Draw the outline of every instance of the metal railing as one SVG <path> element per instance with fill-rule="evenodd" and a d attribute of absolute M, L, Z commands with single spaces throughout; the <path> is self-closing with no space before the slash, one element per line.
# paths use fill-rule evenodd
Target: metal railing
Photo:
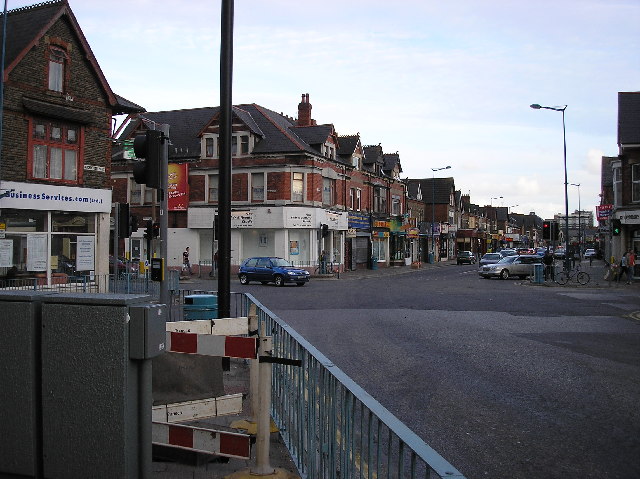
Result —
<path fill-rule="evenodd" d="M 304 479 L 360 479 L 449 478 L 464 479 L 464 476 L 294 330 L 247 293 L 231 293 L 231 316 L 248 316 L 250 303 L 256 305 L 260 323 L 264 323 L 267 331 L 273 338 L 273 353 L 275 357 L 302 360 L 301 367 L 273 363 L 272 386 L 272 416 L 299 472 Z M 75 277 L 63 284 L 46 285 L 37 280 L 0 280 L 0 289 L 51 289 L 62 291 L 146 293 L 157 297 L 157 285 L 143 277 L 93 276 Z M 174 290 L 171 298 L 170 321 L 178 321 L 184 318 L 184 297 L 193 294 L 217 294 L 217 291 L 189 290 Z"/>
<path fill-rule="evenodd" d="M 256 303 L 260 322 L 265 322 L 267 332 L 273 336 L 273 356 L 302 360 L 302 367 L 273 364 L 272 415 L 300 473 L 305 479 L 424 478 L 463 478 L 464 476 L 301 336 L 247 293 L 242 311 L 245 316 L 250 303 Z"/>
<path fill-rule="evenodd" d="M 55 276 L 48 284 L 46 277 L 25 278 L 0 280 L 0 290 L 23 290 L 68 292 L 146 294 L 156 297 L 159 295 L 159 287 L 157 282 L 151 281 L 147 275 L 122 273 L 117 275 L 111 274 L 99 275 Z"/>

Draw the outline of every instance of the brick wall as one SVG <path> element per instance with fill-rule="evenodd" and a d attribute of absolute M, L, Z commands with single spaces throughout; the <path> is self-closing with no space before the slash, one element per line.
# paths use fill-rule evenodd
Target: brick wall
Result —
<path fill-rule="evenodd" d="M 27 163 L 28 155 L 28 119 L 36 115 L 24 109 L 22 99 L 26 97 L 91 113 L 91 121 L 84 125 L 84 148 L 82 152 L 85 165 L 104 167 L 105 172 L 79 170 L 78 174 L 82 177 L 82 183 L 74 186 L 84 186 L 94 188 L 109 188 L 111 148 L 110 136 L 111 112 L 106 95 L 83 51 L 67 19 L 64 16 L 53 25 L 44 38 L 30 50 L 10 73 L 5 86 L 2 164 L 3 179 L 23 182 L 28 181 Z M 48 46 L 47 40 L 71 45 L 67 52 L 70 59 L 64 93 L 49 91 L 47 87 Z M 45 181 L 33 180 L 33 182 L 48 183 Z"/>

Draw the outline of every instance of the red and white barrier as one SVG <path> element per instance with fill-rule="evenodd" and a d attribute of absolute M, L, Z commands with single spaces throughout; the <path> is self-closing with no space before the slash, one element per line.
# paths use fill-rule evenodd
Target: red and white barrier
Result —
<path fill-rule="evenodd" d="M 188 426 L 154 422 L 152 426 L 152 442 L 156 444 L 223 456 L 244 459 L 250 459 L 250 436 L 244 434 L 193 427 Z"/>
<path fill-rule="evenodd" d="M 223 318 L 212 320 L 202 320 L 182 321 L 170 322 L 166 323 L 166 332 L 177 332 L 199 334 L 204 334 L 228 336 L 241 335 L 249 335 L 249 321 L 248 317 L 237 317 L 235 318 Z"/>
<path fill-rule="evenodd" d="M 198 334 L 175 332 L 166 332 L 166 351 L 170 352 L 225 357 L 252 359 L 257 358 L 257 347 L 256 338 L 227 336 L 213 336 L 209 334 Z"/>
<path fill-rule="evenodd" d="M 215 398 L 211 398 L 154 406 L 152 409 L 152 418 L 153 422 L 174 423 L 197 420 L 207 418 L 241 413 L 242 409 L 242 394 L 238 393 Z"/>

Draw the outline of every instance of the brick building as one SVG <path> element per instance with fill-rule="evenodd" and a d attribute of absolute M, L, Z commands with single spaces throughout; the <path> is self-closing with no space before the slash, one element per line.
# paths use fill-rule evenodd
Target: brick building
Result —
<path fill-rule="evenodd" d="M 46 278 L 50 282 L 55 276 L 87 273 L 108 273 L 108 245 L 110 224 L 111 194 L 109 178 L 111 158 L 111 123 L 113 114 L 128 113 L 139 109 L 112 92 L 67 2 L 53 1 L 8 11 L 6 21 L 6 51 L 3 75 L 2 133 L 0 165 L 0 274 Z"/>
<path fill-rule="evenodd" d="M 398 176 L 401 171 L 399 155 L 384 155 L 380 146 L 373 150 L 362 146 L 359 135 L 339 136 L 332 124 L 317 124 L 311 117 L 312 108 L 308 94 L 302 94 L 296 119 L 255 104 L 235 105 L 232 110 L 232 178 L 231 259 L 232 267 L 251 256 L 279 256 L 311 269 L 316 266 L 322 253 L 340 269 L 366 267 L 373 256 L 383 265 L 391 264 L 397 258 L 404 258 L 405 242 L 392 238 L 403 236 L 404 186 Z M 193 264 L 210 263 L 218 245 L 213 226 L 218 207 L 219 170 L 219 107 L 135 114 L 130 116 L 118 139 L 124 142 L 149 129 L 168 128 L 170 137 L 169 160 L 168 265 L 175 268 L 181 264 L 181 252 L 189 245 Z M 153 191 L 137 184 L 132 177 L 134 158 L 123 148 L 114 151 L 112 181 L 115 202 L 129 202 L 132 215 L 154 221 L 159 213 Z M 157 246 L 145 241 L 141 230 L 132 235 L 130 246 L 132 257 L 144 257 Z M 172 205 L 172 195 L 185 200 Z"/>

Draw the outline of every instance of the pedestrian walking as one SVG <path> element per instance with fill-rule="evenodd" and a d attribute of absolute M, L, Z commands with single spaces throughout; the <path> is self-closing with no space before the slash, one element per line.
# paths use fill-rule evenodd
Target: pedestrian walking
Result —
<path fill-rule="evenodd" d="M 620 261 L 617 282 L 619 283 L 624 274 L 627 280 L 626 283 L 630 285 L 628 270 L 628 260 L 627 253 L 625 252 L 622 257 Z"/>
<path fill-rule="evenodd" d="M 628 255 L 628 276 L 630 277 L 630 281 L 632 282 L 634 278 L 635 272 L 635 253 L 633 249 L 630 249 Z"/>
<path fill-rule="evenodd" d="M 184 270 L 188 271 L 189 275 L 191 275 L 192 274 L 191 269 L 189 257 L 189 247 L 186 247 L 185 251 L 183 253 L 183 272 Z"/>

